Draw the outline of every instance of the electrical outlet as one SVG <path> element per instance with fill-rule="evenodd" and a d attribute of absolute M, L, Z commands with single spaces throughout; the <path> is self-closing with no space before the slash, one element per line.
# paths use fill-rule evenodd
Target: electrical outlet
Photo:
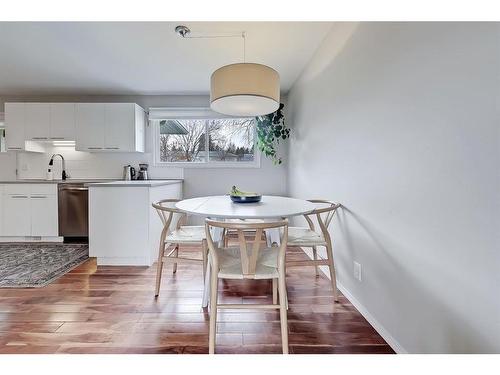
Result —
<path fill-rule="evenodd" d="M 362 280 L 362 275 L 361 264 L 355 261 L 354 260 L 354 265 L 353 272 L 354 278 L 361 282 Z"/>
<path fill-rule="evenodd" d="M 28 164 L 26 163 L 22 163 L 21 168 L 22 171 L 28 171 Z"/>

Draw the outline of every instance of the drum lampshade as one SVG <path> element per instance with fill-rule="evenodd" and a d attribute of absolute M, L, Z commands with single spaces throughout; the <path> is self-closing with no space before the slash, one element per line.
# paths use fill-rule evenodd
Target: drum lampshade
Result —
<path fill-rule="evenodd" d="M 265 65 L 252 63 L 238 63 L 221 67 L 212 74 L 211 81 L 210 106 L 212 110 L 226 115 L 247 117 L 264 115 L 274 112 L 279 108 L 280 100 L 280 87 L 279 74 L 273 69 Z"/>

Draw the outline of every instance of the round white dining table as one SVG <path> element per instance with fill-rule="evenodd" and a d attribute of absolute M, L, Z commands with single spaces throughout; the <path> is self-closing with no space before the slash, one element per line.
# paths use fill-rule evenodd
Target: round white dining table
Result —
<path fill-rule="evenodd" d="M 229 196 L 210 196 L 187 199 L 179 201 L 175 204 L 176 208 L 189 214 L 212 218 L 231 219 L 276 219 L 302 215 L 312 211 L 316 208 L 314 204 L 305 200 L 279 196 L 262 196 L 261 202 L 255 203 L 236 203 L 232 202 Z"/>
<path fill-rule="evenodd" d="M 186 213 L 218 220 L 223 219 L 252 219 L 277 220 L 305 214 L 312 212 L 315 208 L 314 204 L 305 200 L 279 196 L 262 196 L 261 202 L 255 203 L 236 203 L 232 202 L 229 196 L 210 196 L 187 199 L 179 201 L 175 204 L 176 208 Z M 210 285 L 210 266 L 208 263 L 205 278 L 205 284 L 202 305 L 204 307 L 208 306 L 209 287 Z M 279 231 L 270 230 L 265 233 L 269 247 L 272 243 L 279 243 Z M 221 228 L 211 228 L 212 237 L 216 241 L 222 240 L 222 233 Z"/>

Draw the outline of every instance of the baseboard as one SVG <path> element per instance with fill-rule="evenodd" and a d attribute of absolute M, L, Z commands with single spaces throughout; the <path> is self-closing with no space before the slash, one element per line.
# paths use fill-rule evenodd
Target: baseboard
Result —
<path fill-rule="evenodd" d="M 408 351 L 395 339 L 375 317 L 366 309 L 366 307 L 357 300 L 341 283 L 337 282 L 337 287 L 342 293 L 361 314 L 380 335 L 397 354 L 408 354 Z"/>
<path fill-rule="evenodd" d="M 143 257 L 101 257 L 94 254 L 89 254 L 89 257 L 95 257 L 98 266 L 138 266 L 149 267 L 153 264 L 149 260 L 149 258 Z"/>
<path fill-rule="evenodd" d="M 408 352 L 389 332 L 368 310 L 363 304 L 354 297 L 350 291 L 346 288 L 337 280 L 337 287 L 342 293 L 360 313 L 380 335 L 397 354 L 408 354 Z M 328 267 L 320 267 L 320 269 L 329 280 L 330 276 L 328 271 Z M 312 260 L 312 250 L 307 248 L 303 248 L 303 250 Z"/>
<path fill-rule="evenodd" d="M 1 236 L 0 239 L 0 243 L 7 242 L 28 242 L 32 243 L 45 242 L 63 242 L 63 237 L 50 237 L 30 236 Z"/>

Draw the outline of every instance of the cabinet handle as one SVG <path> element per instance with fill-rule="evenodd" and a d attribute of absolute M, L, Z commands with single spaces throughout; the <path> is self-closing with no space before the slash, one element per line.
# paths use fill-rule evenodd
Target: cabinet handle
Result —
<path fill-rule="evenodd" d="M 63 140 L 66 138 L 64 137 L 50 137 L 50 139 L 55 140 Z"/>
<path fill-rule="evenodd" d="M 22 150 L 22 148 L 20 147 L 8 147 L 9 150 Z"/>
<path fill-rule="evenodd" d="M 103 148 L 101 147 L 87 147 L 87 149 L 92 150 L 99 150 Z"/>
<path fill-rule="evenodd" d="M 105 149 L 115 150 L 119 150 L 121 148 L 117 147 L 105 147 Z"/>
<path fill-rule="evenodd" d="M 12 195 L 11 198 L 28 198 L 28 196 L 24 195 Z"/>
<path fill-rule="evenodd" d="M 32 139 L 37 140 L 45 140 L 48 138 L 46 137 L 32 137 Z"/>
<path fill-rule="evenodd" d="M 47 196 L 37 195 L 32 195 L 31 198 L 36 198 L 40 199 L 47 198 Z"/>

